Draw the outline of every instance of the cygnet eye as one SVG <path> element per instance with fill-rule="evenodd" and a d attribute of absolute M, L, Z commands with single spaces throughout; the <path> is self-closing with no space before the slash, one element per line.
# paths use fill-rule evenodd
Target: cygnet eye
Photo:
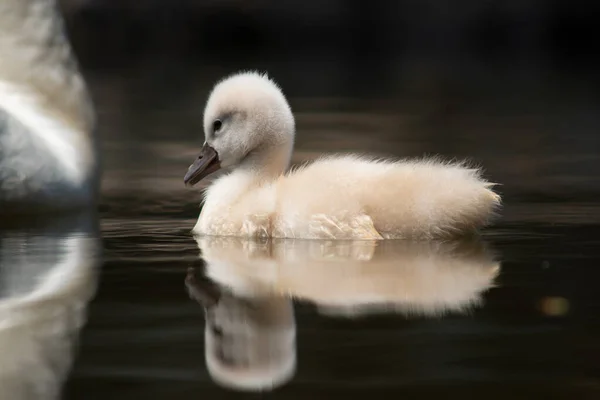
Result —
<path fill-rule="evenodd" d="M 213 133 L 216 133 L 221 129 L 222 125 L 222 121 L 218 119 L 216 119 L 213 123 Z"/>

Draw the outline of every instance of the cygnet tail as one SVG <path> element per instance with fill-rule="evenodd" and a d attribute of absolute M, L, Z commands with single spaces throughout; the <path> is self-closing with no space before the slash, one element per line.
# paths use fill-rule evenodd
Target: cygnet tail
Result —
<path fill-rule="evenodd" d="M 428 239 L 457 237 L 474 232 L 490 223 L 496 215 L 501 203 L 501 197 L 491 189 L 496 185 L 483 179 L 479 168 L 471 168 L 463 163 L 450 163 L 433 160 L 400 162 L 385 179 L 394 179 L 394 188 L 387 193 L 389 197 L 385 201 L 395 205 L 392 212 L 378 213 L 384 217 L 375 222 L 376 227 L 386 237 L 406 237 Z"/>
<path fill-rule="evenodd" d="M 497 214 L 501 201 L 500 196 L 492 190 L 496 184 L 487 181 L 482 178 L 480 168 L 470 168 L 463 164 L 432 164 L 430 168 L 440 168 L 435 175 L 430 175 L 431 182 L 424 182 L 423 204 L 420 210 L 424 214 L 426 225 L 430 229 L 427 236 L 436 237 L 453 237 L 474 232 L 490 223 Z"/>

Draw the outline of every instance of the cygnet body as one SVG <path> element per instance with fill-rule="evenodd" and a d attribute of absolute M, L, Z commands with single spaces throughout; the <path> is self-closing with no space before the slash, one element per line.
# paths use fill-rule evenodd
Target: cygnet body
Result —
<path fill-rule="evenodd" d="M 54 0 L 0 0 L 0 213 L 11 212 L 35 212 L 48 209 L 68 209 L 89 204 L 94 201 L 98 183 L 97 149 L 93 135 L 94 119 L 93 107 L 69 44 L 61 18 Z"/>
<path fill-rule="evenodd" d="M 203 208 L 193 232 L 202 235 L 319 239 L 375 239 L 398 238 L 425 239 L 459 236 L 473 232 L 487 223 L 500 202 L 500 197 L 490 189 L 493 185 L 482 179 L 480 171 L 458 163 L 449 163 L 433 159 L 394 161 L 350 155 L 327 156 L 304 166 L 288 172 L 295 138 L 295 121 L 290 107 L 280 88 L 269 77 L 253 72 L 245 72 L 230 76 L 217 84 L 210 95 L 204 113 L 205 143 L 200 156 L 190 167 L 184 179 L 187 185 L 195 184 L 219 169 L 225 168 L 231 171 L 217 178 L 206 190 Z"/>

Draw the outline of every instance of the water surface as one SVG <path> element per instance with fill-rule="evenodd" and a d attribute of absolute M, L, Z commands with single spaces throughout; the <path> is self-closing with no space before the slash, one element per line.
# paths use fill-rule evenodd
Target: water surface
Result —
<path fill-rule="evenodd" d="M 485 101 L 457 100 L 458 108 L 448 109 L 439 96 L 420 103 L 382 96 L 307 96 L 284 75 L 298 122 L 298 140 L 293 162 L 308 160 L 328 151 L 358 151 L 400 157 L 441 154 L 447 157 L 469 157 L 485 167 L 485 176 L 501 184 L 505 204 L 500 220 L 478 238 L 453 243 L 376 243 L 202 241 L 189 233 L 199 213 L 200 191 L 185 188 L 181 179 L 202 143 L 199 118 L 211 79 L 204 79 L 178 97 L 153 97 L 158 83 L 134 85 L 135 80 L 91 79 L 98 107 L 106 171 L 99 214 L 86 221 L 51 221 L 41 226 L 2 227 L 0 309 L 3 314 L 0 345 L 6 355 L 1 372 L 2 395 L 11 400 L 60 398 L 73 399 L 189 398 L 222 399 L 255 396 L 252 391 L 261 387 L 264 396 L 286 399 L 349 396 L 381 398 L 436 398 L 452 396 L 500 398 L 595 398 L 600 394 L 598 269 L 599 181 L 597 108 L 588 99 L 563 101 L 547 98 L 523 106 L 501 97 Z M 91 247 L 93 242 L 102 248 L 102 257 Z M 101 237 L 92 227 L 99 224 Z"/>

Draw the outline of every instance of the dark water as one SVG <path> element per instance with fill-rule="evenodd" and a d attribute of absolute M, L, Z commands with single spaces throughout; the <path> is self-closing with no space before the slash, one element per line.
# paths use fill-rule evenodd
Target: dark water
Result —
<path fill-rule="evenodd" d="M 204 71 L 205 78 L 180 89 L 181 96 L 165 95 L 163 84 L 153 76 L 91 79 L 98 107 L 106 170 L 99 214 L 49 221 L 42 226 L 17 226 L 1 231 L 0 346 L 4 360 L 0 369 L 1 399 L 32 399 L 70 399 L 220 399 L 256 396 L 242 387 L 263 387 L 263 396 L 292 399 L 355 396 L 379 398 L 434 398 L 456 396 L 471 398 L 567 399 L 596 398 L 600 395 L 600 300 L 597 294 L 598 270 L 600 172 L 597 103 L 577 90 L 560 90 L 561 79 L 552 88 L 518 93 L 518 84 L 494 97 L 452 88 L 416 97 L 347 93 L 329 88 L 337 97 L 311 90 L 290 75 L 280 75 L 297 115 L 298 137 L 295 161 L 310 159 L 325 151 L 359 151 L 399 157 L 438 153 L 448 157 L 469 157 L 486 168 L 486 177 L 499 183 L 505 204 L 500 220 L 477 240 L 455 243 L 389 243 L 384 245 L 345 243 L 198 241 L 189 234 L 199 211 L 200 192 L 183 188 L 182 177 L 201 144 L 200 116 L 209 85 L 224 71 Z"/>

